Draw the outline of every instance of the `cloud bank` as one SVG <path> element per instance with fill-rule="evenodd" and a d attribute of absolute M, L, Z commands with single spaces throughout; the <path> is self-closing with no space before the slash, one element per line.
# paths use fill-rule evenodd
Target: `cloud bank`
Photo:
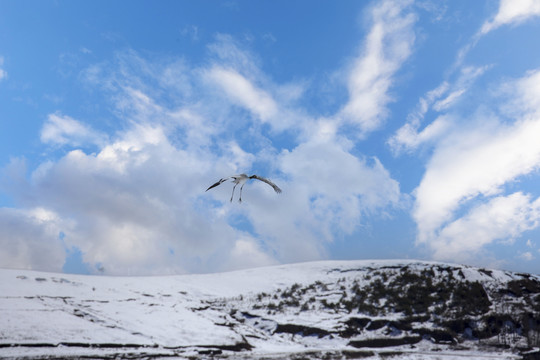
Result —
<path fill-rule="evenodd" d="M 79 76 L 86 86 L 99 91 L 107 98 L 118 123 L 111 129 L 94 128 L 89 122 L 59 111 L 48 115 L 41 129 L 40 141 L 61 156 L 45 161 L 32 170 L 16 159 L 4 169 L 3 184 L 22 210 L 3 207 L 0 221 L 13 224 L 2 228 L 0 242 L 10 260 L 1 261 L 4 266 L 60 271 L 69 253 L 80 253 L 88 271 L 112 274 L 159 274 L 215 271 L 323 258 L 327 256 L 326 246 L 336 238 L 354 233 L 366 216 L 385 214 L 401 205 L 400 185 L 377 158 L 354 150 L 347 136 L 338 134 L 345 113 L 349 122 L 359 123 L 362 131 L 372 130 L 384 118 L 394 75 L 411 52 L 414 18 L 402 2 L 386 1 L 370 9 L 372 24 L 362 52 L 351 69 L 344 71 L 351 99 L 338 114 L 325 118 L 310 115 L 300 104 L 305 82 L 277 84 L 260 69 L 257 58 L 230 36 L 219 34 L 208 48 L 208 58 L 203 65 L 191 66 L 179 59 L 152 61 L 131 50 L 118 52 L 115 59 L 83 68 Z M 220 177 L 250 171 L 272 178 L 284 191 L 280 197 L 265 186 L 256 182 L 244 188 L 244 204 L 229 203 L 231 187 L 223 185 L 205 194 L 206 187 Z M 360 106 L 375 100 L 375 105 L 366 116 L 357 117 Z M 278 140 L 284 136 L 293 139 L 284 146 Z"/>
<path fill-rule="evenodd" d="M 428 243 L 435 248 L 435 253 L 438 258 L 454 258 L 457 250 L 445 252 L 438 248 L 440 242 L 449 244 L 454 240 L 453 247 L 465 255 L 469 247 L 478 248 L 497 239 L 504 239 L 533 227 L 529 223 L 536 223 L 536 203 L 524 194 L 516 193 L 506 196 L 500 197 L 505 185 L 516 180 L 520 177 L 537 170 L 540 166 L 540 145 L 536 137 L 540 128 L 540 111 L 539 92 L 540 70 L 536 70 L 521 78 L 500 85 L 499 95 L 508 94 L 506 102 L 500 105 L 500 115 L 483 116 L 477 113 L 473 118 L 464 120 L 470 121 L 470 125 L 452 129 L 452 133 L 437 143 L 422 180 L 416 191 L 416 203 L 413 215 L 418 225 L 418 242 Z M 469 212 L 463 219 L 453 220 L 459 207 L 481 197 L 491 199 L 488 203 L 473 204 Z M 480 227 L 479 220 L 482 213 L 489 214 L 492 211 L 499 216 L 482 218 L 486 225 Z M 478 236 L 477 230 L 491 226 L 491 231 Z M 505 120 L 504 115 L 510 117 Z"/>

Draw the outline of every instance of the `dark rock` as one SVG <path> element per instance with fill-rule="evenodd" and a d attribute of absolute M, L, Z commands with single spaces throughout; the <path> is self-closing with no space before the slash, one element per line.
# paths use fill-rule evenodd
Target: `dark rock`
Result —
<path fill-rule="evenodd" d="M 275 333 L 282 333 L 297 334 L 303 336 L 317 336 L 319 339 L 330 334 L 328 331 L 319 328 L 293 324 L 278 324 L 274 332 Z"/>
<path fill-rule="evenodd" d="M 394 338 L 381 338 L 362 340 L 354 340 L 349 342 L 349 345 L 358 348 L 362 348 L 366 347 L 373 348 L 389 347 L 393 346 L 408 345 L 416 344 L 422 340 L 422 336 L 408 336 L 410 337 Z"/>
<path fill-rule="evenodd" d="M 368 318 L 357 318 L 353 317 L 344 322 L 346 326 L 345 330 L 344 330 L 340 332 L 340 336 L 344 338 L 349 338 L 356 335 L 360 334 L 366 326 L 367 325 L 372 321 Z"/>
<path fill-rule="evenodd" d="M 449 332 L 442 330 L 435 330 L 422 328 L 420 329 L 414 329 L 413 332 L 421 336 L 425 339 L 429 340 L 437 344 L 456 344 L 457 342 L 453 335 Z"/>

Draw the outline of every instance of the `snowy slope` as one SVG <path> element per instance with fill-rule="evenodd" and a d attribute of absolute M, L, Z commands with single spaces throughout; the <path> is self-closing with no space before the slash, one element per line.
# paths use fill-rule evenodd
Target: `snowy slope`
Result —
<path fill-rule="evenodd" d="M 375 359 L 386 351 L 403 352 L 411 359 L 429 358 L 430 352 L 448 358 L 472 356 L 479 359 L 488 351 L 490 358 L 521 358 L 516 354 L 522 349 L 531 348 L 525 332 L 536 331 L 535 325 L 525 328 L 508 313 L 531 313 L 533 320 L 539 319 L 534 306 L 539 306 L 540 294 L 540 280 L 535 276 L 430 262 L 388 260 L 384 261 L 327 261 L 261 268 L 216 274 L 157 277 L 111 277 L 66 275 L 17 270 L 0 270 L 0 358 L 25 358 L 94 356 L 103 357 L 204 356 L 245 357 L 306 353 L 315 358 L 324 352 L 328 358 L 346 356 L 371 356 Z M 506 325 L 489 325 L 488 317 L 503 312 L 506 317 L 495 317 L 507 321 Z M 481 302 L 458 298 L 475 291 L 485 294 Z M 459 315 L 479 325 L 463 326 L 450 320 Z M 487 347 L 486 344 L 500 345 L 502 328 L 506 337 L 512 327 L 514 336 L 503 339 L 505 347 Z M 430 300 L 409 298 L 425 290 Z M 474 308 L 458 314 L 459 306 L 472 303 Z"/>

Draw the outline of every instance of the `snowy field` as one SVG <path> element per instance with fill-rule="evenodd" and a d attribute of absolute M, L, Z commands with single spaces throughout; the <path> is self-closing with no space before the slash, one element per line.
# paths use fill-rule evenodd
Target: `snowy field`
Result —
<path fill-rule="evenodd" d="M 260 294 L 277 294 L 284 289 L 305 286 L 315 283 L 335 284 L 361 279 L 360 275 L 379 267 L 414 266 L 425 267 L 432 263 L 408 261 L 327 261 L 270 267 L 215 274 L 156 277 L 115 277 L 56 274 L 19 270 L 0 270 L 0 358 L 177 358 L 284 359 L 339 359 L 343 358 L 432 360 L 475 359 L 522 359 L 519 355 L 506 350 L 499 352 L 483 349 L 475 345 L 470 347 L 436 344 L 424 339 L 412 345 L 378 348 L 356 348 L 349 345 L 349 339 L 330 335 L 342 326 L 348 315 L 341 312 L 332 312 L 320 310 L 271 312 Z M 464 266 L 462 270 L 467 276 L 481 280 L 485 274 Z M 511 274 L 491 270 L 491 277 L 503 282 L 511 279 Z M 289 329 L 293 326 L 304 326 L 302 335 L 289 330 L 277 331 L 283 329 Z M 306 330 L 312 328 L 324 333 L 308 334 Z M 323 295 L 331 299 L 332 291 L 332 287 Z M 357 335 L 362 338 L 376 335 Z"/>

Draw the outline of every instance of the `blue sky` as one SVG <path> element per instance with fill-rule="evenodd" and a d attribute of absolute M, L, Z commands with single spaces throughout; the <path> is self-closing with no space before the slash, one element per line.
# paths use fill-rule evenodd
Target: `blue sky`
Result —
<path fill-rule="evenodd" d="M 326 259 L 417 258 L 540 273 L 540 44 L 540 0 L 441 1 L 419 0 L 391 1 L 56 1 L 0 1 L 0 267 L 101 274 L 137 275 L 211 272 L 274 264 Z M 243 203 L 229 202 L 232 183 L 204 192 L 217 179 L 237 173 L 257 174 L 270 178 L 284 190 L 279 196 L 262 182 L 252 182 L 244 187 Z"/>

